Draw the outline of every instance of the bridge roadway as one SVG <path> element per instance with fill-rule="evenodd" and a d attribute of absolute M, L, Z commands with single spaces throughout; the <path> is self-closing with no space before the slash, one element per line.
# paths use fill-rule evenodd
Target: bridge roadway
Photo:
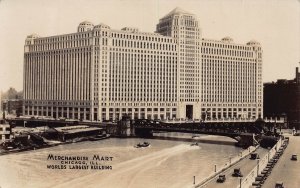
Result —
<path fill-rule="evenodd" d="M 274 167 L 271 173 L 263 185 L 262 188 L 273 188 L 275 187 L 275 183 L 279 181 L 283 181 L 284 187 L 291 188 L 300 188 L 300 176 L 299 178 L 300 170 L 300 136 L 296 136 L 286 135 L 284 136 L 289 136 L 289 143 L 283 154 L 280 158 L 277 163 Z M 298 156 L 298 161 L 291 161 L 290 159 L 292 154 L 297 154 Z"/>
<path fill-rule="evenodd" d="M 256 134 L 261 134 L 262 131 L 266 132 L 265 128 L 261 124 L 260 122 L 216 122 L 212 123 L 202 122 L 195 122 L 173 123 L 167 123 L 163 122 L 140 119 L 141 120 L 134 120 L 133 124 L 137 134 L 141 134 L 153 131 L 179 132 L 191 133 L 206 134 L 225 136 L 228 136 L 234 138 L 243 134 L 249 135 Z"/>
<path fill-rule="evenodd" d="M 253 168 L 257 165 L 257 160 L 249 160 L 250 156 L 247 156 L 240 161 L 234 165 L 230 167 L 224 172 L 221 174 L 225 174 L 226 178 L 226 181 L 223 183 L 217 183 L 216 180 L 217 182 L 218 175 L 212 179 L 206 184 L 200 187 L 203 188 L 219 188 L 217 187 L 224 188 L 236 188 L 240 183 L 240 178 L 236 177 L 232 177 L 233 169 L 236 168 L 240 168 L 241 171 L 244 176 L 248 175 Z M 255 151 L 260 155 L 258 156 L 263 156 L 267 154 L 268 150 L 260 147 Z"/>
<path fill-rule="evenodd" d="M 210 129 L 210 130 L 205 129 L 189 128 L 183 128 L 185 127 L 180 128 L 176 127 L 177 128 L 161 127 L 156 127 L 152 126 L 154 127 L 149 127 L 141 128 L 137 127 L 136 129 L 140 129 L 147 130 L 155 132 L 178 132 L 187 133 L 204 134 L 217 135 L 222 136 L 226 136 L 234 138 L 241 135 L 241 134 L 248 135 L 252 136 L 254 134 L 250 133 L 243 133 L 235 131 L 227 130 Z"/>

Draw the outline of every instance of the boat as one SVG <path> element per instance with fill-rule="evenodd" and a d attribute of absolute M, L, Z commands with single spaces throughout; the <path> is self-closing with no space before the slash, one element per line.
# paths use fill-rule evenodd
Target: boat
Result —
<path fill-rule="evenodd" d="M 139 148 L 148 147 L 150 146 L 150 143 L 146 142 L 142 142 L 144 143 L 138 143 L 135 147 L 135 148 Z"/>
<path fill-rule="evenodd" d="M 90 141 L 95 141 L 105 139 L 110 137 L 110 134 L 99 134 L 101 135 L 97 135 L 89 138 Z"/>
<path fill-rule="evenodd" d="M 191 146 L 199 146 L 198 142 L 194 142 L 196 143 L 192 143 Z"/>

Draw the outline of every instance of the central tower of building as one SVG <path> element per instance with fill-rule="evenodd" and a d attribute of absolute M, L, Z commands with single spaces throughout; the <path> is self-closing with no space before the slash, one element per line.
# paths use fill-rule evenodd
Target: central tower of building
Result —
<path fill-rule="evenodd" d="M 190 13 L 179 8 L 175 8 L 175 9 L 165 16 L 159 20 L 159 22 L 157 25 L 157 33 L 160 33 L 162 35 L 173 37 L 178 47 L 178 55 L 177 74 L 179 75 L 177 78 L 177 91 L 178 101 L 177 117 L 182 118 L 196 119 L 200 119 L 200 112 L 201 108 L 200 101 L 201 101 L 200 97 L 201 79 L 200 75 L 201 71 L 201 30 L 199 26 L 199 22 L 194 14 Z"/>

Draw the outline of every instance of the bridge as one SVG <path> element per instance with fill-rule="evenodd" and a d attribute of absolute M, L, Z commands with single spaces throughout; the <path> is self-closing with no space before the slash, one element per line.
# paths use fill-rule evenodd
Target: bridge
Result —
<path fill-rule="evenodd" d="M 133 120 L 131 122 L 135 135 L 141 137 L 152 137 L 153 133 L 162 132 L 179 132 L 183 133 L 204 134 L 213 135 L 226 136 L 234 139 L 238 141 L 237 145 L 243 147 L 247 147 L 253 145 L 257 145 L 260 143 L 264 136 L 270 136 L 275 138 L 277 134 L 270 131 L 264 124 L 264 120 L 259 120 L 252 122 L 192 122 L 194 121 L 186 122 L 168 122 L 158 121 L 143 119 Z"/>
<path fill-rule="evenodd" d="M 52 127 L 63 126 L 86 125 L 105 128 L 108 133 L 118 136 L 125 137 L 129 136 L 148 137 L 152 137 L 154 132 L 176 132 L 198 134 L 203 134 L 225 136 L 230 137 L 238 141 L 237 145 L 243 147 L 247 147 L 251 145 L 256 145 L 264 141 L 265 136 L 270 136 L 269 138 L 274 140 L 278 135 L 274 129 L 276 123 L 281 122 L 277 120 L 273 122 L 271 120 L 265 121 L 262 119 L 249 121 L 225 120 L 221 122 L 212 120 L 208 121 L 195 120 L 191 121 L 177 120 L 159 121 L 144 119 L 131 120 L 130 118 L 125 116 L 119 123 L 101 122 L 88 122 L 76 120 L 61 119 L 33 118 L 34 117 L 26 118 L 15 118 L 7 120 L 11 126 L 17 126 L 31 127 L 42 126 L 47 126 Z"/>

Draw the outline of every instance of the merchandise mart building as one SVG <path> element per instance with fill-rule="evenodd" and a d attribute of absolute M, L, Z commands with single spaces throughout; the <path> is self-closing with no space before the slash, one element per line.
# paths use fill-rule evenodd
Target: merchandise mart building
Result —
<path fill-rule="evenodd" d="M 95 121 L 116 120 L 127 114 L 133 119 L 172 119 L 176 118 L 185 119 L 194 119 L 210 121 L 224 121 L 228 120 L 245 121 L 253 121 L 262 116 L 262 50 L 260 44 L 254 40 L 244 44 L 235 44 L 231 38 L 226 37 L 221 40 L 212 40 L 202 38 L 199 22 L 195 15 L 179 8 L 176 8 L 164 17 L 160 19 L 155 33 L 141 32 L 136 28 L 126 27 L 120 30 L 115 30 L 104 24 L 94 25 L 87 21 L 80 23 L 76 33 L 47 37 L 40 37 L 36 35 L 31 35 L 26 38 L 24 50 L 24 100 L 23 115 L 29 115 L 46 116 Z"/>

